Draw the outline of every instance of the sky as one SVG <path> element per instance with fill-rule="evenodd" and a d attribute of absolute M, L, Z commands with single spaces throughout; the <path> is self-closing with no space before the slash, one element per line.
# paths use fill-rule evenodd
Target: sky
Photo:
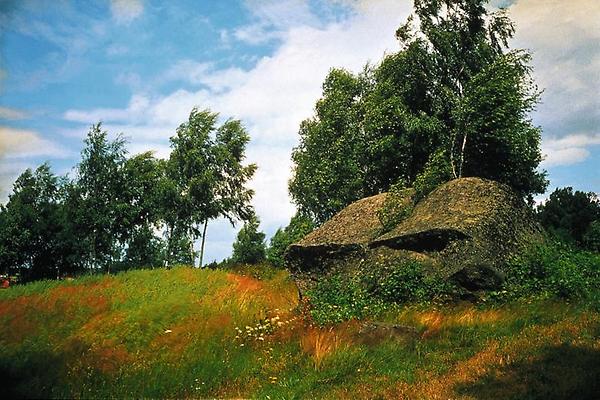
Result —
<path fill-rule="evenodd" d="M 377 64 L 384 55 L 399 51 L 394 32 L 412 11 L 412 0 L 176 0 L 166 2 L 157 0 L 0 0 L 0 202 L 5 203 L 17 176 L 27 168 L 49 161 L 55 173 L 73 175 L 88 128 L 99 120 L 112 137 L 122 132 L 128 139 L 130 155 L 152 149 L 158 157 L 169 157 L 169 139 L 194 107 L 220 112 L 221 119 L 240 118 L 252 138 L 247 150 L 247 161 L 259 165 L 251 186 L 256 192 L 253 203 L 267 237 L 288 223 L 295 210 L 286 189 L 291 173 L 290 150 L 299 143 L 298 128 L 301 120 L 311 117 L 325 77 L 331 67 L 341 67 L 358 73 L 366 63 Z M 507 7 L 518 28 L 510 47 L 528 49 L 532 54 L 533 77 L 543 91 L 542 102 L 530 117 L 543 129 L 542 150 L 546 158 L 540 167 L 548 171 L 550 190 L 564 186 L 600 193 L 600 0 L 492 0 L 489 7 Z M 222 219 L 208 225 L 205 261 L 228 257 L 239 226 L 233 227 Z"/>

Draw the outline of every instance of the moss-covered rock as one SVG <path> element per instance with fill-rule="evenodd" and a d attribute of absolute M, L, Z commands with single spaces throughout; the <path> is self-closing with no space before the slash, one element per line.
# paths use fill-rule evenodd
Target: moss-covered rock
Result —
<path fill-rule="evenodd" d="M 517 195 L 507 186 L 493 181 L 477 178 L 463 178 L 444 183 L 417 204 L 411 214 L 390 231 L 380 236 L 383 227 L 377 215 L 386 200 L 386 193 L 360 200 L 350 205 L 301 241 L 290 246 L 285 254 L 286 262 L 301 290 L 309 289 L 321 278 L 332 274 L 361 275 L 383 272 L 395 268 L 401 268 L 407 260 L 422 262 L 426 273 L 435 274 L 445 279 L 452 280 L 469 290 L 497 288 L 504 280 L 508 257 L 542 238 L 541 230 L 534 220 L 531 211 Z"/>

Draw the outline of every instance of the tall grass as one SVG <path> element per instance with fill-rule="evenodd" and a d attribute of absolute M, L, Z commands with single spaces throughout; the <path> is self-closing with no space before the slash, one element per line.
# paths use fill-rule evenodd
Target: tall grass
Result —
<path fill-rule="evenodd" d="M 169 270 L 162 269 L 126 272 L 115 276 L 87 277 L 70 282 L 41 282 L 0 291 L 0 375 L 4 397 L 167 398 L 240 397 L 263 398 L 425 398 L 594 398 L 599 380 L 600 317 L 596 309 L 575 301 L 568 303 L 552 299 L 520 300 L 504 305 L 405 306 L 379 316 L 389 324 L 414 327 L 409 335 L 365 335 L 363 322 L 353 320 L 324 328 L 317 325 L 297 307 L 297 290 L 284 271 L 254 274 L 242 269 L 238 274 L 182 267 Z"/>

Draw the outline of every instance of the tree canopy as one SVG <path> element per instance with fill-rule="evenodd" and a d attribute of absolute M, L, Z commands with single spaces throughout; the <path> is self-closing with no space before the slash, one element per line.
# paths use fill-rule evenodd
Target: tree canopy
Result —
<path fill-rule="evenodd" d="M 415 14 L 395 32 L 400 44 L 400 51 L 386 56 L 376 67 L 368 66 L 358 75 L 339 69 L 332 69 L 323 84 L 323 97 L 316 103 L 314 116 L 300 124 L 300 144 L 293 150 L 294 175 L 289 184 L 290 193 L 299 210 L 319 222 L 323 222 L 352 201 L 387 190 L 394 184 L 403 181 L 412 186 L 429 167 L 429 175 L 449 179 L 467 176 L 477 176 L 496 180 L 508 184 L 525 197 L 544 191 L 547 184 L 544 173 L 536 170 L 541 160 L 540 129 L 534 126 L 528 115 L 538 101 L 539 93 L 531 78 L 530 57 L 525 51 L 508 49 L 508 42 L 516 30 L 505 11 L 490 12 L 485 6 L 485 0 L 414 0 Z M 433 162 L 437 173 L 432 174 Z"/>
<path fill-rule="evenodd" d="M 558 188 L 551 193 L 547 201 L 537 207 L 537 213 L 540 223 L 550 232 L 562 240 L 595 250 L 598 250 L 598 245 L 600 238 L 599 223 L 600 225 L 600 200 L 595 193 L 579 191 L 574 191 L 572 187 L 566 187 L 562 188 Z"/>
<path fill-rule="evenodd" d="M 258 230 L 260 223 L 259 219 L 253 214 L 240 230 L 234 243 L 233 244 L 233 250 L 231 260 L 234 263 L 238 263 L 255 264 L 265 259 L 265 234 Z"/>

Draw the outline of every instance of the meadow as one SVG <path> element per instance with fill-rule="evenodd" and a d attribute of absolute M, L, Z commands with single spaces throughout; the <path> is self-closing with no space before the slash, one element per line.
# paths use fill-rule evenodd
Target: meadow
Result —
<path fill-rule="evenodd" d="M 467 399 L 527 399 L 598 398 L 600 377 L 600 316 L 596 303 L 535 298 L 514 300 L 502 305 L 459 302 L 443 305 L 408 305 L 389 309 L 377 317 L 379 321 L 408 328 L 401 334 L 365 334 L 365 322 L 354 320 L 320 327 L 311 318 L 310 303 L 298 301 L 297 289 L 287 273 L 282 270 L 242 268 L 235 271 L 201 270 L 181 266 L 173 269 L 138 270 L 109 276 L 89 276 L 70 281 L 41 281 L 0 291 L 0 378 L 3 397 L 68 398 L 241 398 L 286 399 L 298 398 Z"/>

